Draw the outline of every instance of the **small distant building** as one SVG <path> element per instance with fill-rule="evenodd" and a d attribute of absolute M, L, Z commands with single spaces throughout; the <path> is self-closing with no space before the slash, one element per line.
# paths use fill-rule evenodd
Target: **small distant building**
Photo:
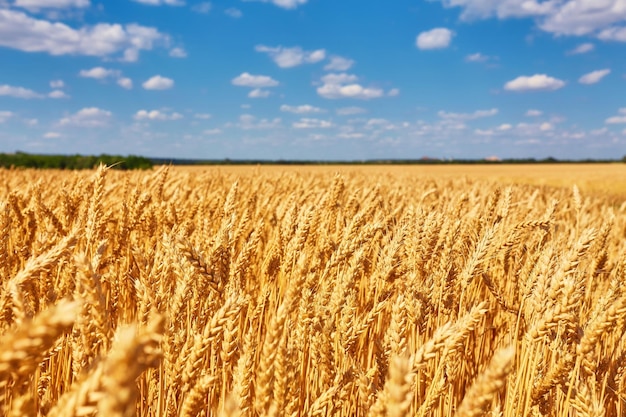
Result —
<path fill-rule="evenodd" d="M 501 161 L 501 158 L 497 156 L 493 155 L 484 158 L 485 161 L 493 162 L 497 162 Z"/>

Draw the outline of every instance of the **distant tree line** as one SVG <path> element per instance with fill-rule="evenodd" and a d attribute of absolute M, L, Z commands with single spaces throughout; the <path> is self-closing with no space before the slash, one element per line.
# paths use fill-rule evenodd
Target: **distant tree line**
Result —
<path fill-rule="evenodd" d="M 136 156 L 123 156 L 102 154 L 98 156 L 68 155 L 48 155 L 30 154 L 22 152 L 14 153 L 0 153 L 0 167 L 8 168 L 13 167 L 52 169 L 65 169 L 69 170 L 92 169 L 100 164 L 104 164 L 113 168 L 122 170 L 143 169 L 151 169 L 153 165 L 152 161 L 147 158 Z"/>
<path fill-rule="evenodd" d="M 411 159 L 382 159 L 360 160 L 258 160 L 248 159 L 244 160 L 232 159 L 182 159 L 152 158 L 151 161 L 156 165 L 475 165 L 530 164 L 568 164 L 591 163 L 611 163 L 622 162 L 626 163 L 626 155 L 621 160 L 617 159 L 588 159 L 574 160 L 558 159 L 551 157 L 540 159 L 533 158 L 488 160 L 484 159 L 439 159 L 433 158 Z"/>

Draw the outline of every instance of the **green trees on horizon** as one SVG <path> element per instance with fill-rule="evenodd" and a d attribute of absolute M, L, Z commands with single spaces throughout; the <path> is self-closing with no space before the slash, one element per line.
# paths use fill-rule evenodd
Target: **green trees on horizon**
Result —
<path fill-rule="evenodd" d="M 115 169 L 125 170 L 140 169 L 151 169 L 153 165 L 152 161 L 148 158 L 137 156 L 124 156 L 103 154 L 98 156 L 90 155 L 85 156 L 81 155 L 46 155 L 30 154 L 22 152 L 14 153 L 0 153 L 0 167 L 9 168 L 13 167 L 30 168 L 55 169 L 66 169 L 70 170 L 91 169 L 102 163 Z"/>

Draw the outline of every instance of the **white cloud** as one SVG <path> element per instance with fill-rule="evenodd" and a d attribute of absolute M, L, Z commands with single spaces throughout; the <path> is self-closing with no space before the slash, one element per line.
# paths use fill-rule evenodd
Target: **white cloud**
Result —
<path fill-rule="evenodd" d="M 525 115 L 529 117 L 537 117 L 542 115 L 543 113 L 542 111 L 534 109 L 529 109 L 526 113 Z"/>
<path fill-rule="evenodd" d="M 388 125 L 390 124 L 388 120 L 383 118 L 372 118 L 367 121 L 366 126 L 370 127 L 375 126 L 381 126 Z"/>
<path fill-rule="evenodd" d="M 471 54 L 470 54 L 465 57 L 465 61 L 467 62 L 478 63 L 483 63 L 497 61 L 499 60 L 499 57 L 495 56 L 491 56 L 485 55 L 479 52 Z"/>
<path fill-rule="evenodd" d="M 330 57 L 330 62 L 324 66 L 324 70 L 329 71 L 346 71 L 350 69 L 354 65 L 355 61 L 347 58 L 335 55 Z"/>
<path fill-rule="evenodd" d="M 337 137 L 344 139 L 359 139 L 365 137 L 365 134 L 361 133 L 353 132 L 345 132 L 337 135 Z"/>
<path fill-rule="evenodd" d="M 611 73 L 611 69 L 603 69 L 599 70 L 593 71 L 584 75 L 579 78 L 578 82 L 582 84 L 590 85 L 591 84 L 595 84 L 602 80 L 603 78 Z"/>
<path fill-rule="evenodd" d="M 325 120 L 318 119 L 312 118 L 302 118 L 297 122 L 292 123 L 292 128 L 301 129 L 325 128 L 329 128 L 333 126 L 332 122 Z"/>
<path fill-rule="evenodd" d="M 323 97 L 329 99 L 351 98 L 356 99 L 367 99 L 378 98 L 384 96 L 384 92 L 382 89 L 373 87 L 365 87 L 355 82 L 359 79 L 354 75 L 343 73 L 337 74 L 331 73 L 322 77 L 322 81 L 323 85 L 317 88 L 318 94 Z"/>
<path fill-rule="evenodd" d="M 79 72 L 79 76 L 85 78 L 101 79 L 100 80 L 110 77 L 119 77 L 120 73 L 120 70 L 107 69 L 103 67 L 95 67 L 88 70 L 82 70 Z"/>
<path fill-rule="evenodd" d="M 13 117 L 15 115 L 13 112 L 7 111 L 0 111 L 0 123 L 4 123 L 5 122 L 9 119 Z"/>
<path fill-rule="evenodd" d="M 281 118 L 267 119 L 266 118 L 260 119 L 252 115 L 248 114 L 244 114 L 239 117 L 239 121 L 238 126 L 244 130 L 259 129 L 271 129 L 275 128 L 280 127 L 282 122 Z"/>
<path fill-rule="evenodd" d="M 103 127 L 107 125 L 112 117 L 112 112 L 95 107 L 91 107 L 89 108 L 84 108 L 73 114 L 61 119 L 58 124 L 60 126 L 89 127 Z"/>
<path fill-rule="evenodd" d="M 626 27 L 611 27 L 598 32 L 598 38 L 602 40 L 609 41 L 613 41 L 626 42 Z"/>
<path fill-rule="evenodd" d="M 143 88 L 147 90 L 164 90 L 172 88 L 174 86 L 174 82 L 172 79 L 158 75 L 155 75 L 146 81 L 142 84 Z"/>
<path fill-rule="evenodd" d="M 245 72 L 240 75 L 233 79 L 232 79 L 231 83 L 236 86 L 240 86 L 254 88 L 265 88 L 278 86 L 279 82 L 275 80 L 268 76 L 260 75 L 253 75 L 249 73 Z"/>
<path fill-rule="evenodd" d="M 480 53 L 473 53 L 475 54 L 470 54 L 466 56 L 465 60 L 468 62 L 486 62 L 490 58 Z"/>
<path fill-rule="evenodd" d="M 561 80 L 548 76 L 545 74 L 536 74 L 532 76 L 521 76 L 505 84 L 504 89 L 508 91 L 515 91 L 519 92 L 528 91 L 552 91 L 557 90 L 565 86 L 565 82 Z"/>
<path fill-rule="evenodd" d="M 16 98 L 27 99 L 43 98 L 43 95 L 39 94 L 32 90 L 17 86 L 11 86 L 6 84 L 4 85 L 0 85 L 0 96 L 8 96 Z"/>
<path fill-rule="evenodd" d="M 229 8 L 224 11 L 224 12 L 227 16 L 237 19 L 242 17 L 243 15 L 242 11 L 240 9 L 234 8 Z"/>
<path fill-rule="evenodd" d="M 29 126 L 36 126 L 39 124 L 39 120 L 35 118 L 30 118 L 32 119 L 24 119 L 23 122 Z"/>
<path fill-rule="evenodd" d="M 280 110 L 284 112 L 288 112 L 296 114 L 302 114 L 321 113 L 325 111 L 320 108 L 311 105 L 305 104 L 306 105 L 293 106 L 285 105 L 281 105 Z"/>
<path fill-rule="evenodd" d="M 53 9 L 76 8 L 86 8 L 90 6 L 90 0 L 16 0 L 14 6 L 36 11 L 40 9 Z"/>
<path fill-rule="evenodd" d="M 192 11 L 197 12 L 195 13 L 207 14 L 211 11 L 212 7 L 212 6 L 211 2 L 205 1 L 207 2 L 202 2 L 197 4 L 192 7 Z"/>
<path fill-rule="evenodd" d="M 359 114 L 365 113 L 367 110 L 363 108 L 359 107 L 343 107 L 345 108 L 340 108 L 336 110 L 336 114 L 343 116 Z"/>
<path fill-rule="evenodd" d="M 207 120 L 213 117 L 211 116 L 213 115 L 206 113 L 196 113 L 194 116 L 194 118 L 202 120 Z"/>
<path fill-rule="evenodd" d="M 446 28 L 436 28 L 431 30 L 423 32 L 418 35 L 416 39 L 416 45 L 419 49 L 424 50 L 441 49 L 446 48 L 450 45 L 454 32 Z"/>
<path fill-rule="evenodd" d="M 252 90 L 248 93 L 248 97 L 251 98 L 266 98 L 270 96 L 270 91 L 257 88 Z"/>
<path fill-rule="evenodd" d="M 222 130 L 218 128 L 213 128 L 215 129 L 208 129 L 203 131 L 202 133 L 205 135 L 217 135 L 222 133 Z"/>
<path fill-rule="evenodd" d="M 170 57 L 181 58 L 186 58 L 187 56 L 187 52 L 182 48 L 178 47 L 170 50 L 169 55 Z"/>
<path fill-rule="evenodd" d="M 65 87 L 65 84 L 63 80 L 51 80 L 49 84 L 51 88 L 56 89 L 60 89 Z"/>
<path fill-rule="evenodd" d="M 56 132 L 46 132 L 43 136 L 43 138 L 50 139 L 54 139 L 62 137 L 62 136 L 60 133 Z"/>
<path fill-rule="evenodd" d="M 495 17 L 499 19 L 516 18 L 533 18 L 541 30 L 558 35 L 595 35 L 601 39 L 610 40 L 626 41 L 626 29 L 615 25 L 622 23 L 626 18 L 626 8 L 623 0 L 500 0 L 440 0 L 445 7 L 463 7 L 462 19 L 467 20 Z"/>
<path fill-rule="evenodd" d="M 302 65 L 307 63 L 309 64 L 316 63 L 325 59 L 326 55 L 326 51 L 324 49 L 320 49 L 312 51 L 305 51 L 299 46 L 287 48 L 282 46 L 270 47 L 263 45 L 257 45 L 255 48 L 256 51 L 268 54 L 273 61 L 281 68 L 290 68 Z"/>
<path fill-rule="evenodd" d="M 63 23 L 37 19 L 19 11 L 4 9 L 0 9 L 0 46 L 11 48 L 27 52 L 45 52 L 52 55 L 82 55 L 103 57 L 121 52 L 133 51 L 135 57 L 140 50 L 151 50 L 157 44 L 167 44 L 170 37 L 153 28 L 134 24 L 125 25 L 102 23 L 75 29 Z"/>
<path fill-rule="evenodd" d="M 620 108 L 618 111 L 619 115 L 607 118 L 605 121 L 606 124 L 626 124 L 626 108 Z"/>
<path fill-rule="evenodd" d="M 393 88 L 388 91 L 387 96 L 391 97 L 395 97 L 399 95 L 400 94 L 400 90 L 397 88 Z"/>
<path fill-rule="evenodd" d="M 554 129 L 554 127 L 551 123 L 547 122 L 545 122 L 541 124 L 539 128 L 540 128 L 540 130 L 545 132 L 546 131 L 550 131 Z"/>
<path fill-rule="evenodd" d="M 69 98 L 69 97 L 66 93 L 61 90 L 54 90 L 48 94 L 48 97 L 51 98 L 56 99 Z"/>
<path fill-rule="evenodd" d="M 185 2 L 181 0 L 132 0 L 136 2 L 147 5 L 154 6 L 168 5 L 171 6 L 184 6 Z"/>
<path fill-rule="evenodd" d="M 550 0 L 538 4 L 536 0 L 506 0 L 502 1 L 492 0 L 441 0 L 445 7 L 454 7 L 458 6 L 464 8 L 462 19 L 468 20 L 480 18 L 487 18 L 495 15 L 500 19 L 515 17 L 536 16 L 545 14 L 550 11 L 554 5 L 554 1 Z"/>
<path fill-rule="evenodd" d="M 582 43 L 572 50 L 567 53 L 570 55 L 584 54 L 592 51 L 595 49 L 595 45 L 592 43 Z"/>
<path fill-rule="evenodd" d="M 139 51 L 135 48 L 129 48 L 124 51 L 123 55 L 119 60 L 122 62 L 137 62 L 139 58 Z"/>
<path fill-rule="evenodd" d="M 140 121 L 144 120 L 161 121 L 167 121 L 178 120 L 183 118 L 182 114 L 176 112 L 170 113 L 163 112 L 159 110 L 153 110 L 149 111 L 145 110 L 140 110 L 132 117 L 136 120 Z"/>
<path fill-rule="evenodd" d="M 473 120 L 481 118 L 490 117 L 497 115 L 499 111 L 496 107 L 488 110 L 478 110 L 471 113 L 457 113 L 441 111 L 438 112 L 438 116 L 443 119 L 450 120 L 465 121 L 469 120 Z"/>
<path fill-rule="evenodd" d="M 131 79 L 126 77 L 122 77 L 117 80 L 117 84 L 123 88 L 129 90 L 133 88 L 133 82 Z"/>
<path fill-rule="evenodd" d="M 270 3 L 282 8 L 287 9 L 294 9 L 301 5 L 307 4 L 308 0 L 256 0 L 266 3 Z M 248 0 L 251 1 L 255 1 L 253 0 Z"/>

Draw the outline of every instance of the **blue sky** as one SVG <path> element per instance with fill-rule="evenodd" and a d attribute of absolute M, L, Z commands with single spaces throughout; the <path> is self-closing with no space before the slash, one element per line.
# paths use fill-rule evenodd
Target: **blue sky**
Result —
<path fill-rule="evenodd" d="M 503 157 L 620 158 L 626 153 L 626 0 L 248 0 L 244 1 L 146 0 L 0 0 L 0 152 L 140 154 L 153 157 L 272 159 L 465 158 Z"/>

